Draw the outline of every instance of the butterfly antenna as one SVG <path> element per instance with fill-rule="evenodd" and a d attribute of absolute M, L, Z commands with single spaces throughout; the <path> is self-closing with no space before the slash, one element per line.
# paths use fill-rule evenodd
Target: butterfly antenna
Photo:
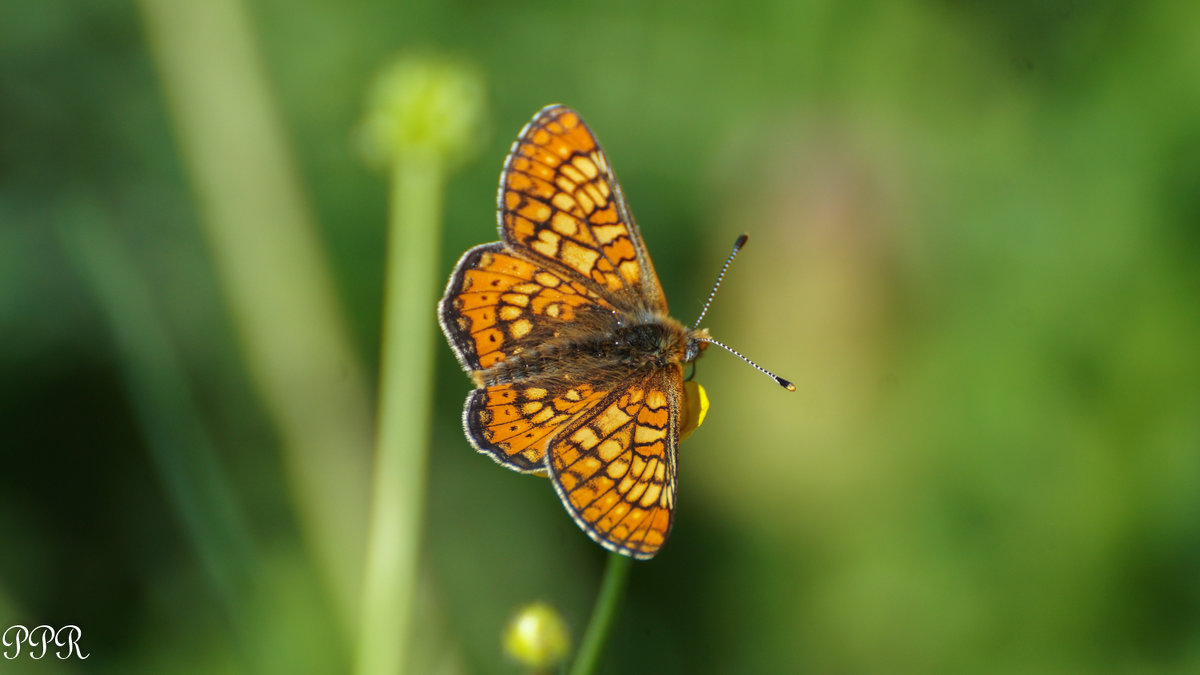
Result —
<path fill-rule="evenodd" d="M 728 346 L 716 340 L 707 337 L 697 338 L 702 342 L 715 345 L 728 351 L 744 361 L 759 371 L 775 380 L 778 384 L 790 391 L 796 391 L 795 385 L 791 382 L 774 374 L 766 369 L 760 366 L 742 354 Z"/>
<path fill-rule="evenodd" d="M 699 316 L 693 325 L 693 329 L 697 329 L 705 316 L 722 282 L 728 268 L 740 250 L 748 240 L 748 234 L 742 234 L 737 239 L 730 254 L 721 269 L 717 279 L 705 303 Z"/>

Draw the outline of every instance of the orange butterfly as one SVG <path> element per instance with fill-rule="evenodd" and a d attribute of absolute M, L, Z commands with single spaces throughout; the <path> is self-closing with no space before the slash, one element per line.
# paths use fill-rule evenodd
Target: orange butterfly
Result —
<path fill-rule="evenodd" d="M 657 554 L 672 527 L 676 498 L 676 460 L 684 402 L 683 364 L 696 359 L 712 341 L 706 329 L 688 328 L 669 316 L 663 290 L 608 161 L 596 139 L 575 111 L 553 104 L 539 111 L 515 141 L 502 170 L 498 200 L 500 241 L 475 247 L 460 258 L 438 309 L 444 335 L 477 388 L 467 398 L 463 414 L 464 431 L 474 447 L 508 469 L 550 477 L 561 500 L 580 528 L 606 549 L 644 560 Z"/>

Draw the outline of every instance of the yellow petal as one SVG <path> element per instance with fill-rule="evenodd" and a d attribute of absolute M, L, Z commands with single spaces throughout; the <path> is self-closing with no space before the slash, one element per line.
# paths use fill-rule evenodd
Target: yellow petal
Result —
<path fill-rule="evenodd" d="M 683 404 L 682 417 L 680 427 L 680 441 L 685 439 L 703 423 L 709 407 L 709 401 L 703 386 L 697 383 L 689 381 L 684 383 Z"/>

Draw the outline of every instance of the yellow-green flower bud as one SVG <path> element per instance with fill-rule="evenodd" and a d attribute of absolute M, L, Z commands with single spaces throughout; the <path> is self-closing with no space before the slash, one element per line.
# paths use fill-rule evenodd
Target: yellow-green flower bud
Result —
<path fill-rule="evenodd" d="M 555 667 L 568 656 L 570 649 L 570 635 L 564 620 L 557 610 L 545 603 L 535 602 L 522 608 L 509 623 L 504 636 L 504 649 L 507 654 L 521 664 L 535 670 L 543 670 Z"/>
<path fill-rule="evenodd" d="M 410 56 L 397 59 L 380 72 L 369 91 L 364 118 L 357 131 L 356 138 L 359 149 L 366 160 L 373 165 L 389 167 L 400 157 L 419 153 L 450 167 L 465 161 L 482 145 L 484 136 L 486 101 L 484 80 L 475 69 L 460 62 L 439 58 Z"/>

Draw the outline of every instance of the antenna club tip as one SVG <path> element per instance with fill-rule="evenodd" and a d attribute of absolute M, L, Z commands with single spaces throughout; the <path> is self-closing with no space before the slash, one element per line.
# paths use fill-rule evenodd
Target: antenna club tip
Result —
<path fill-rule="evenodd" d="M 748 240 L 748 234 L 743 233 L 736 240 L 734 245 L 735 249 L 740 249 Z"/>
<path fill-rule="evenodd" d="M 796 386 L 791 382 L 781 378 L 776 378 L 780 385 L 789 391 L 796 391 Z"/>

